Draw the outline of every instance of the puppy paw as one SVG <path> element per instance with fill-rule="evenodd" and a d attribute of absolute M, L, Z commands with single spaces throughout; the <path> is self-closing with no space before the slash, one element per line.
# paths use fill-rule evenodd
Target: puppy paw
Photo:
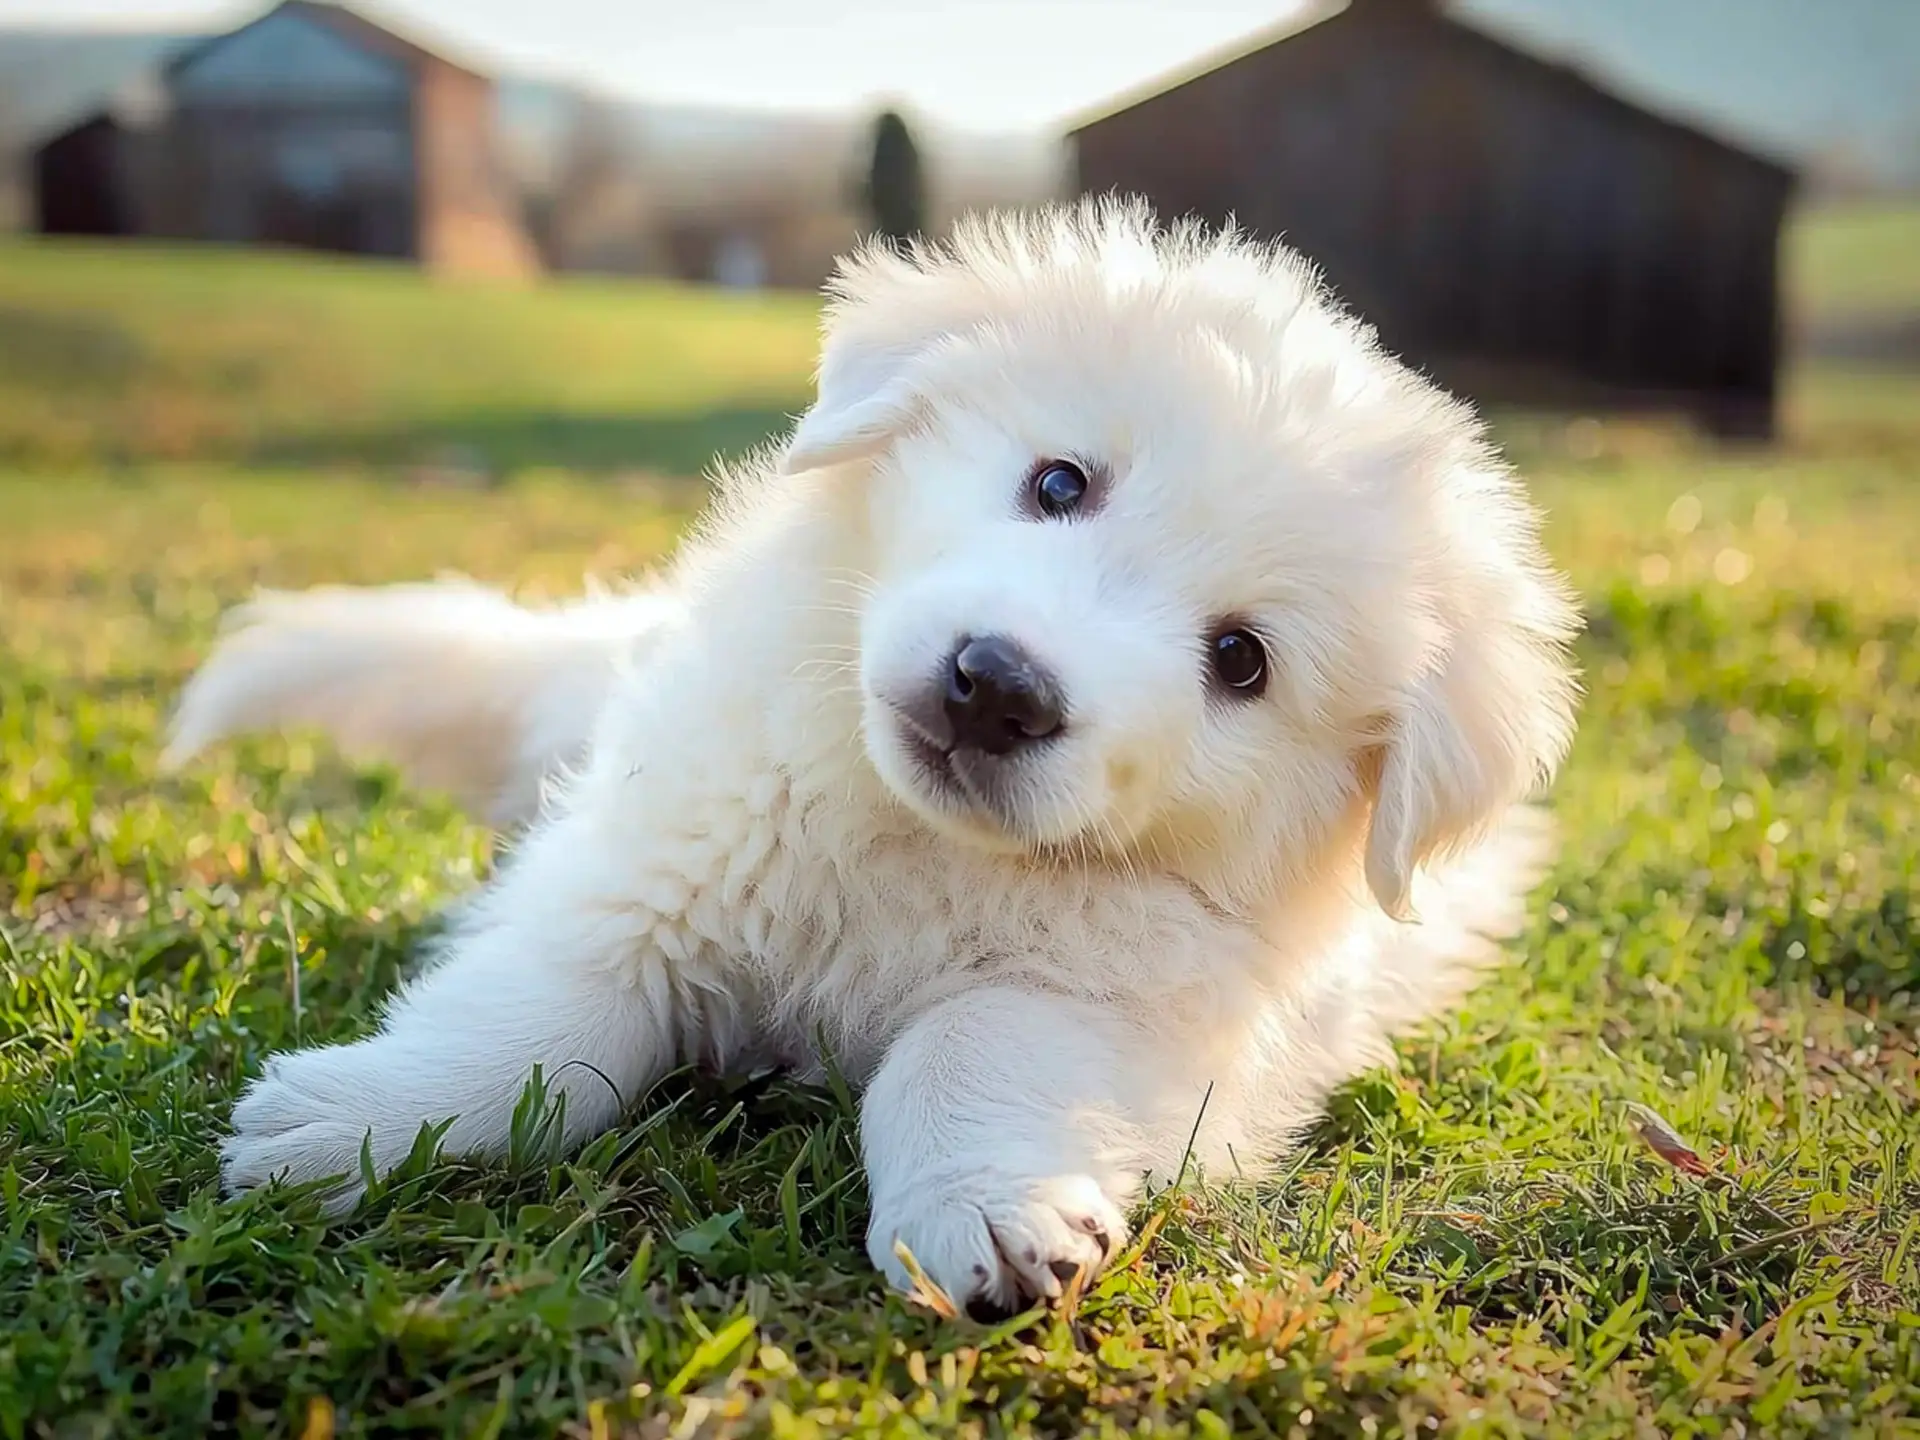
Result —
<path fill-rule="evenodd" d="M 360 1153 L 370 1137 L 374 1171 L 382 1176 L 406 1158 L 422 1123 L 433 1117 L 414 1114 L 374 1042 L 284 1053 L 270 1059 L 264 1073 L 249 1085 L 231 1114 L 234 1132 L 222 1146 L 222 1177 L 228 1193 L 241 1193 L 277 1179 L 293 1185 L 336 1178 L 336 1185 L 325 1192 L 324 1207 L 330 1215 L 350 1211 L 364 1193 Z"/>
<path fill-rule="evenodd" d="M 1057 1299 L 1077 1272 L 1090 1279 L 1111 1261 L 1128 1237 L 1122 1208 L 1088 1175 L 1071 1175 L 1039 1178 L 987 1175 L 956 1183 L 934 1182 L 876 1204 L 868 1236 L 869 1256 L 897 1289 L 909 1290 L 912 1278 L 896 1252 L 896 1242 L 905 1245 L 924 1272 L 977 1321 L 1006 1318 L 1041 1300 Z"/>

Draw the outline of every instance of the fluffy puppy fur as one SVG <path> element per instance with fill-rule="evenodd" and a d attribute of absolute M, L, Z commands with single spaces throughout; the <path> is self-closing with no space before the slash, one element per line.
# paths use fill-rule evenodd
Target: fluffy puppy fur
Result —
<path fill-rule="evenodd" d="M 1090 204 L 970 225 L 947 247 L 862 253 L 833 281 L 815 402 L 786 442 L 726 478 L 714 515 L 651 592 L 538 613 L 460 585 L 268 596 L 246 611 L 183 696 L 171 759 L 247 728 L 313 722 L 525 831 L 429 970 L 397 995 L 371 1038 L 276 1056 L 236 1105 L 223 1168 L 231 1189 L 342 1175 L 335 1202 L 355 1202 L 363 1139 L 382 1173 L 406 1156 L 422 1123 L 447 1121 L 448 1150 L 501 1155 L 516 1102 L 536 1066 L 564 1097 L 568 1141 L 600 1133 L 671 1066 L 821 1068 L 820 1040 L 862 1089 L 873 1263 L 903 1285 L 902 1244 L 958 1302 L 1001 1308 L 1060 1293 L 1063 1277 L 1112 1257 L 1141 1188 L 1192 1158 L 1214 1171 L 1257 1172 L 1313 1118 L 1331 1087 L 1386 1056 L 1389 1034 L 1447 1002 L 1515 920 L 1542 847 L 1523 795 L 1551 775 L 1569 739 L 1576 690 L 1565 658 L 1575 613 L 1536 541 L 1534 514 L 1470 412 L 1384 353 L 1293 254 L 1184 228 L 1166 234 L 1137 206 Z"/>

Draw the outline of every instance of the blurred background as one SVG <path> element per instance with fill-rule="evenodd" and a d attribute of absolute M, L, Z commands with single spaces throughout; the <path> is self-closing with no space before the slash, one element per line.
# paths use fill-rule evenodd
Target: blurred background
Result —
<path fill-rule="evenodd" d="M 1492 406 L 1678 416 L 1723 439 L 1778 434 L 1788 366 L 1806 356 L 1880 368 L 1920 357 L 1920 7 L 1903 0 L 1224 0 L 1210 5 L 972 0 L 922 7 L 867 0 L 715 0 L 698 6 L 428 0 L 195 7 L 176 0 L 0 0 L 0 228 L 69 240 L 114 240 L 116 287 L 148 296 L 85 319 L 57 295 L 96 296 L 101 250 L 73 243 L 0 250 L 0 382 L 16 391 L 0 422 L 0 459 L 64 463 L 100 456 L 447 458 L 492 474 L 534 463 L 699 467 L 708 449 L 757 437 L 805 398 L 806 340 L 794 306 L 702 313 L 679 354 L 589 381 L 574 373 L 699 290 L 812 292 L 863 232 L 943 233 L 964 210 L 1115 190 L 1145 193 L 1165 215 L 1193 214 L 1291 240 L 1410 358 Z M 438 280 L 529 288 L 590 275 L 657 282 L 642 313 L 618 313 L 642 292 L 559 288 L 606 300 L 570 327 L 556 305 L 486 331 L 366 268 L 340 301 L 391 309 L 355 332 L 386 357 L 362 362 L 334 319 L 275 338 L 267 319 L 318 302 L 322 271 L 250 266 L 241 250 L 370 256 Z M 528 374 L 446 342 L 464 324 L 474 344 L 515 351 Z M 774 331 L 715 352 L 717 334 L 751 314 Z M 654 390 L 695 383 L 712 406 L 664 408 Z M 105 408 L 73 401 L 105 374 L 120 397 Z M 202 334 L 180 335 L 174 306 L 192 312 Z"/>

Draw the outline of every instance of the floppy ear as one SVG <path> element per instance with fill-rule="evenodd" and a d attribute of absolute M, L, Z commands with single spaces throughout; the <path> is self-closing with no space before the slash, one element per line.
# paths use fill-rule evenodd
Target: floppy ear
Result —
<path fill-rule="evenodd" d="M 1453 613 L 1440 616 L 1449 633 L 1426 671 L 1390 716 L 1380 752 L 1365 862 L 1368 884 L 1384 911 L 1398 919 L 1412 919 L 1412 885 L 1420 866 L 1473 840 L 1557 769 L 1571 739 L 1577 688 L 1565 650 L 1578 625 L 1576 611 L 1528 530 L 1518 502 L 1494 488 L 1494 513 L 1469 517 L 1485 524 L 1477 542 L 1463 536 L 1451 556 L 1456 573 L 1445 602 Z"/>
<path fill-rule="evenodd" d="M 919 410 L 922 392 L 915 379 L 919 352 L 910 347 L 865 347 L 852 340 L 838 344 L 830 334 L 823 352 L 815 404 L 802 416 L 786 446 L 782 466 L 790 475 L 873 457 L 902 432 Z"/>
<path fill-rule="evenodd" d="M 815 403 L 801 418 L 784 449 L 783 469 L 791 474 L 873 457 L 910 425 L 925 403 L 927 364 L 943 343 L 984 318 L 989 306 L 979 276 L 962 255 L 927 246 L 904 253 L 877 243 L 844 261 L 830 283 Z"/>

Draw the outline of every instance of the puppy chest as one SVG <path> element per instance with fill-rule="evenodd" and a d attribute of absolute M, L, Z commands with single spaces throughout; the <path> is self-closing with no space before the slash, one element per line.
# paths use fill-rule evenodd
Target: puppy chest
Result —
<path fill-rule="evenodd" d="M 790 786 L 769 781 L 679 827 L 659 852 L 684 862 L 655 875 L 646 898 L 680 963 L 734 996 L 781 1051 L 809 1050 L 822 1030 L 845 1046 L 864 1050 L 916 1013 L 958 991 L 984 985 L 1023 985 L 1091 996 L 1173 996 L 1205 968 L 1205 936 L 1216 927 L 1180 888 L 1137 873 L 1122 876 L 970 850 L 872 808 L 796 800 Z"/>

